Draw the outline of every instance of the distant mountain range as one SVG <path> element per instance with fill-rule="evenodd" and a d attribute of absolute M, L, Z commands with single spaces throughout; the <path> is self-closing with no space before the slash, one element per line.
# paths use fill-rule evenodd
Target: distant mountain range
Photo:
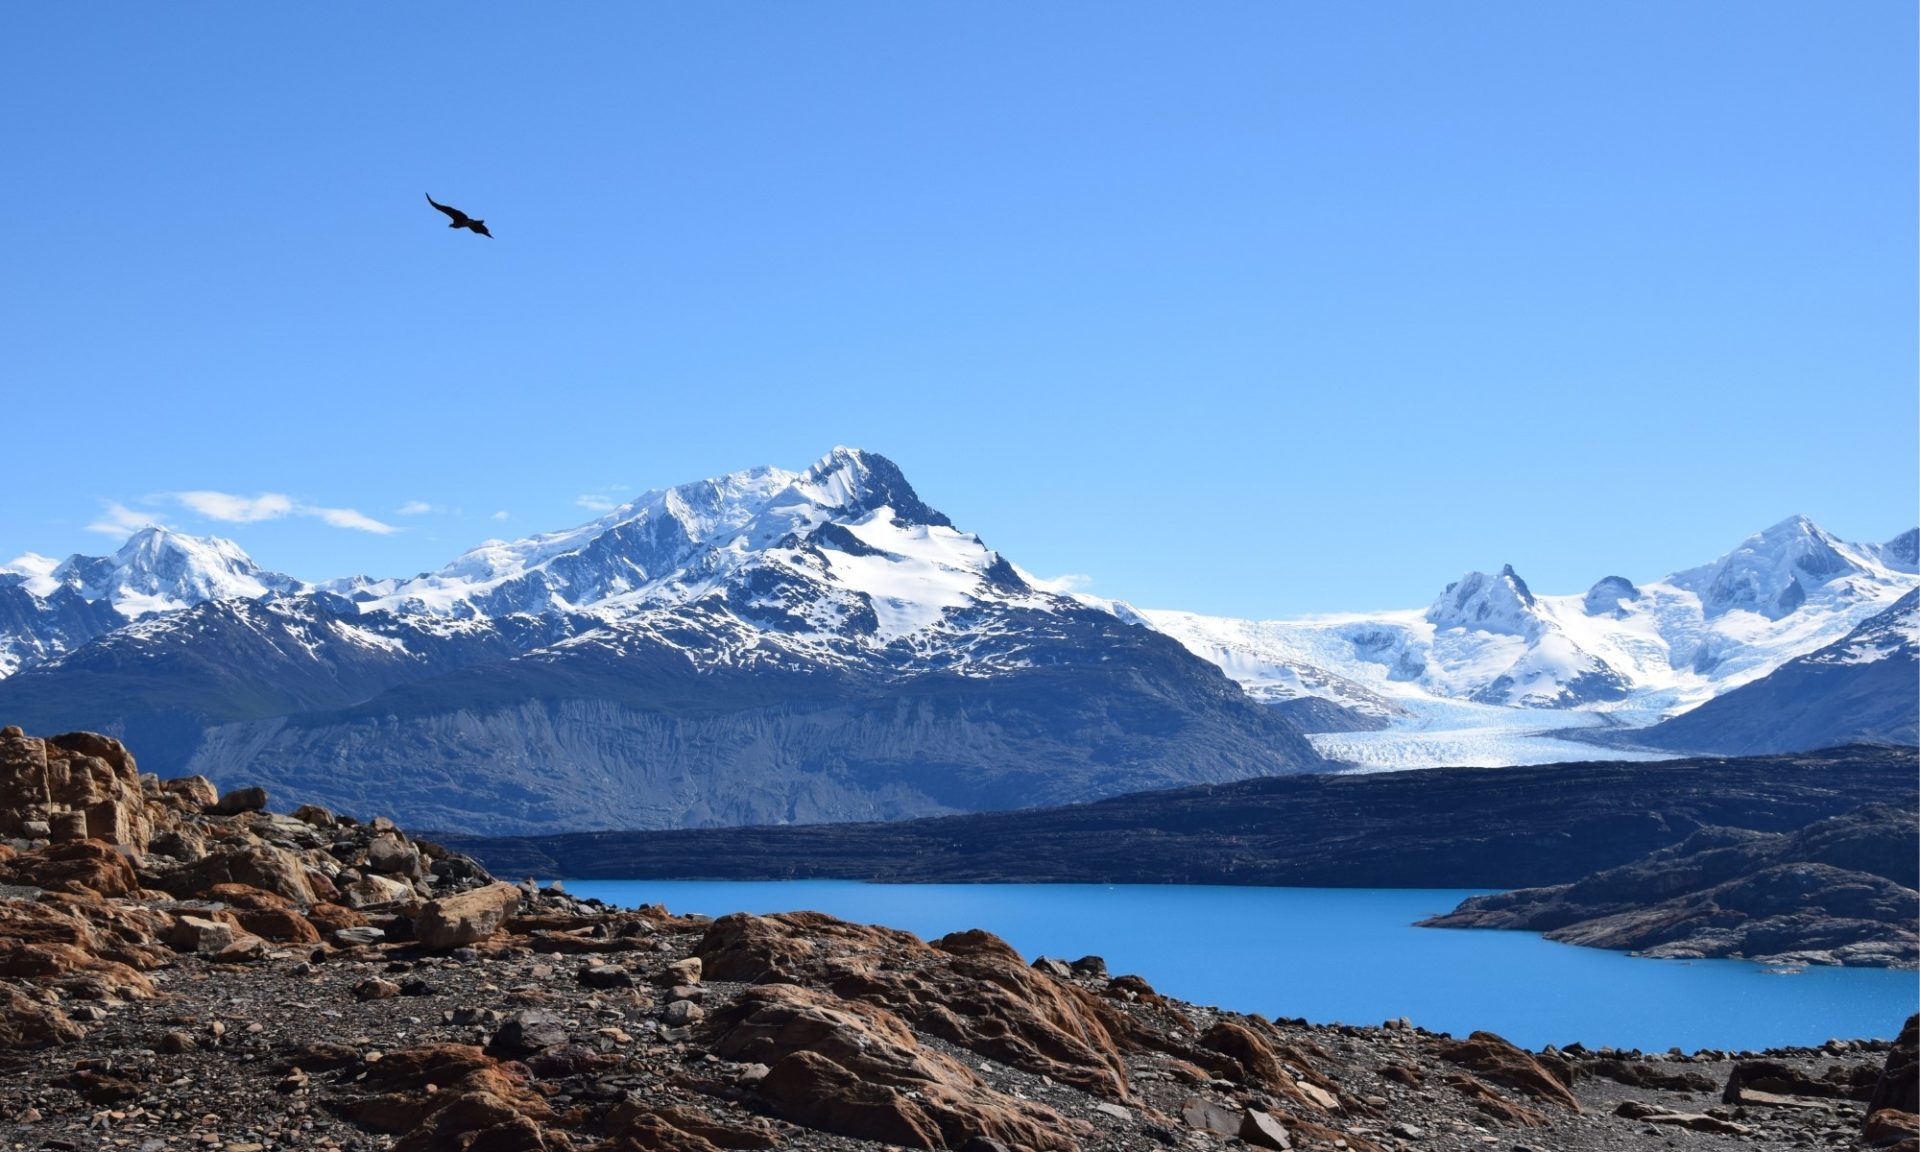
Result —
<path fill-rule="evenodd" d="M 316 584 L 260 569 L 236 544 L 148 527 L 109 557 L 21 557 L 0 574 L 0 718 L 38 730 L 103 727 L 134 742 L 146 768 L 253 782 L 350 811 L 386 809 L 417 826 L 486 833 L 887 819 L 1082 801 L 1131 791 L 1328 768 L 1302 733 L 1395 724 L 1422 701 L 1609 714 L 1650 746 L 1721 751 L 1714 741 L 1892 739 L 1912 730 L 1913 693 L 1893 692 L 1902 667 L 1912 688 L 1911 591 L 1920 584 L 1915 531 L 1882 545 L 1844 544 L 1798 516 L 1757 535 L 1714 563 L 1641 584 L 1614 575 L 1576 596 L 1537 596 L 1511 568 L 1461 577 L 1423 611 L 1287 621 L 1234 621 L 1050 593 L 921 499 L 892 461 L 839 448 L 802 473 L 764 467 L 654 492 L 572 530 L 479 545 L 438 571 L 404 579 L 353 577 Z M 1654 723 L 1717 697 L 1729 717 L 1767 683 L 1819 666 L 1832 704 L 1810 703 L 1792 729 L 1731 720 Z M 1839 656 L 1818 657 L 1900 601 L 1906 613 Z M 1861 693 L 1883 704 L 1863 733 Z M 1906 646 L 1873 640 L 1890 628 Z"/>
<path fill-rule="evenodd" d="M 1841 542 L 1805 517 L 1794 516 L 1750 537 L 1713 562 L 1640 584 L 1618 575 L 1603 577 L 1583 594 L 1537 595 L 1510 565 L 1495 573 L 1470 572 L 1451 584 L 1424 610 L 1253 622 L 1105 603 L 1110 609 L 1155 627 L 1221 667 L 1253 695 L 1274 701 L 1316 696 L 1366 715 L 1389 718 L 1412 704 L 1438 699 L 1527 708 L 1599 712 L 1628 727 L 1651 724 L 1772 674 L 1789 662 L 1839 640 L 1920 585 L 1919 532 L 1909 531 L 1882 545 Z M 1723 751 L 1778 751 L 1754 746 Z"/>
<path fill-rule="evenodd" d="M 496 832 L 592 827 L 641 828 L 891 818 L 1069 802 L 1172 784 L 1231 780 L 1327 766 L 1293 725 L 1167 637 L 1029 584 L 1010 563 L 920 500 L 897 467 L 881 456 L 840 448 L 803 473 L 764 468 L 650 493 L 578 529 L 474 548 L 440 571 L 404 580 L 348 579 L 315 586 L 259 570 L 233 545 L 147 528 L 111 557 L 19 562 L 3 587 L 15 626 L 5 642 L 18 670 L 0 683 L 0 715 L 38 730 L 104 726 L 140 749 L 144 768 L 248 780 L 349 811 L 386 810 L 416 826 Z"/>

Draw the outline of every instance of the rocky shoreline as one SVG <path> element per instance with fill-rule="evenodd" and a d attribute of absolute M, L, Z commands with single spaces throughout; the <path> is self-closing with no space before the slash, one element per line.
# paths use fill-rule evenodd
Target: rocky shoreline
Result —
<path fill-rule="evenodd" d="M 1912 968 L 1920 965 L 1920 830 L 1910 801 L 1901 805 L 1874 804 L 1816 822 L 1791 833 L 1765 833 L 1733 828 L 1701 828 L 1679 844 L 1567 885 L 1523 889 L 1469 898 L 1451 913 L 1421 922 L 1425 927 L 1525 929 L 1565 943 L 1626 950 L 1648 957 L 1680 959 L 1735 957 L 1788 966 L 1823 965 Z"/>
<path fill-rule="evenodd" d="M 216 795 L 206 781 L 144 778 L 118 743 L 85 733 L 40 740 L 0 730 L 0 1146 L 23 1149 L 314 1149 L 483 1152 L 948 1149 L 1066 1152 L 1167 1148 L 1651 1150 L 1683 1145 L 1770 1148 L 1878 1146 L 1920 1150 L 1915 1021 L 1898 1039 L 1756 1053 L 1521 1050 L 1486 1032 L 1458 1039 L 1392 1021 L 1377 1027 L 1317 1026 L 1168 1000 L 1137 976 L 1110 974 L 1098 959 L 1028 961 L 977 928 L 930 940 L 814 914 L 678 916 L 660 907 L 619 910 L 555 890 L 496 882 L 473 862 L 379 821 L 357 822 L 314 808 L 276 816 L 255 789 Z"/>

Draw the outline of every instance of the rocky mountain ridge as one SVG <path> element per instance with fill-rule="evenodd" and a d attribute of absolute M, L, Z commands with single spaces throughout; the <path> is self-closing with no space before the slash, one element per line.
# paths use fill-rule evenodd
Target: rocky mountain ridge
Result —
<path fill-rule="evenodd" d="M 1767 1149 L 1864 1139 L 1889 1148 L 1920 1133 L 1914 1021 L 1895 1043 L 1834 1041 L 1822 1048 L 1656 1055 L 1579 1047 L 1526 1052 L 1487 1032 L 1459 1039 L 1393 1020 L 1375 1029 L 1271 1019 L 1163 998 L 1139 975 L 1110 975 L 1100 958 L 1028 960 L 977 927 L 931 940 L 806 912 L 711 919 L 574 900 L 558 889 L 499 883 L 464 857 L 409 837 L 382 818 L 361 822 L 317 808 L 273 816 L 258 788 L 216 795 L 206 781 L 143 775 L 120 743 L 88 732 L 38 740 L 9 727 L 0 740 L 0 1142 L 41 1148 L 206 1146 L 246 1152 L 285 1148 L 418 1152 L 705 1152 L 749 1148 L 861 1152 L 900 1147 L 978 1152 L 1106 1152 L 1166 1145 L 1366 1152 L 1482 1148 L 1490 1141 L 1579 1152 L 1663 1150 L 1678 1132 L 1713 1134 Z"/>

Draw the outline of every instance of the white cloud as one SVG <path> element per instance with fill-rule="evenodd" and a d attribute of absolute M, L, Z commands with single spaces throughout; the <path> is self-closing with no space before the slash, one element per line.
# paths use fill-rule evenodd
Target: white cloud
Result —
<path fill-rule="evenodd" d="M 162 524 L 159 516 L 152 513 L 130 509 L 119 503 L 109 501 L 100 517 L 88 525 L 86 530 L 121 538 L 148 526 Z"/>
<path fill-rule="evenodd" d="M 210 519 L 232 523 L 250 523 L 293 516 L 313 517 L 331 526 L 386 535 L 399 530 L 395 527 L 351 509 L 326 507 L 299 502 L 282 493 L 264 493 L 251 497 L 209 490 L 194 490 L 170 494 L 171 498 L 196 513 Z"/>
<path fill-rule="evenodd" d="M 587 510 L 605 513 L 619 506 L 616 502 L 606 496 L 595 494 L 584 494 L 575 498 L 575 505 Z"/>
<path fill-rule="evenodd" d="M 285 494 L 265 493 L 251 498 L 217 491 L 196 490 L 174 493 L 174 499 L 200 515 L 225 522 L 248 523 L 284 517 L 296 510 L 293 501 Z"/>
<path fill-rule="evenodd" d="M 1068 573 L 1055 577 L 1043 578 L 1019 569 L 1019 573 L 1028 584 L 1039 590 L 1062 595 L 1070 594 L 1084 589 L 1093 583 L 1091 576 L 1083 573 Z"/>
<path fill-rule="evenodd" d="M 504 521 L 510 518 L 511 514 L 505 510 L 500 510 L 493 513 L 490 518 L 495 521 Z"/>
<path fill-rule="evenodd" d="M 430 514 L 436 511 L 435 506 L 425 501 L 414 500 L 406 502 L 396 510 L 395 514 L 403 516 L 410 516 Z"/>
<path fill-rule="evenodd" d="M 399 531 L 396 527 L 374 519 L 352 509 L 311 506 L 297 506 L 295 510 L 297 514 L 317 517 L 331 526 L 383 535 Z"/>

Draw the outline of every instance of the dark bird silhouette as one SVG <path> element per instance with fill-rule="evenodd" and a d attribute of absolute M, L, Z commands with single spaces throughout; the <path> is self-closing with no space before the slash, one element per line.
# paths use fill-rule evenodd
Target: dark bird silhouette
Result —
<path fill-rule="evenodd" d="M 426 197 L 432 206 L 449 217 L 450 221 L 449 228 L 465 228 L 491 239 L 491 234 L 487 228 L 484 220 L 474 219 L 457 209 L 434 201 L 429 193 Z"/>

